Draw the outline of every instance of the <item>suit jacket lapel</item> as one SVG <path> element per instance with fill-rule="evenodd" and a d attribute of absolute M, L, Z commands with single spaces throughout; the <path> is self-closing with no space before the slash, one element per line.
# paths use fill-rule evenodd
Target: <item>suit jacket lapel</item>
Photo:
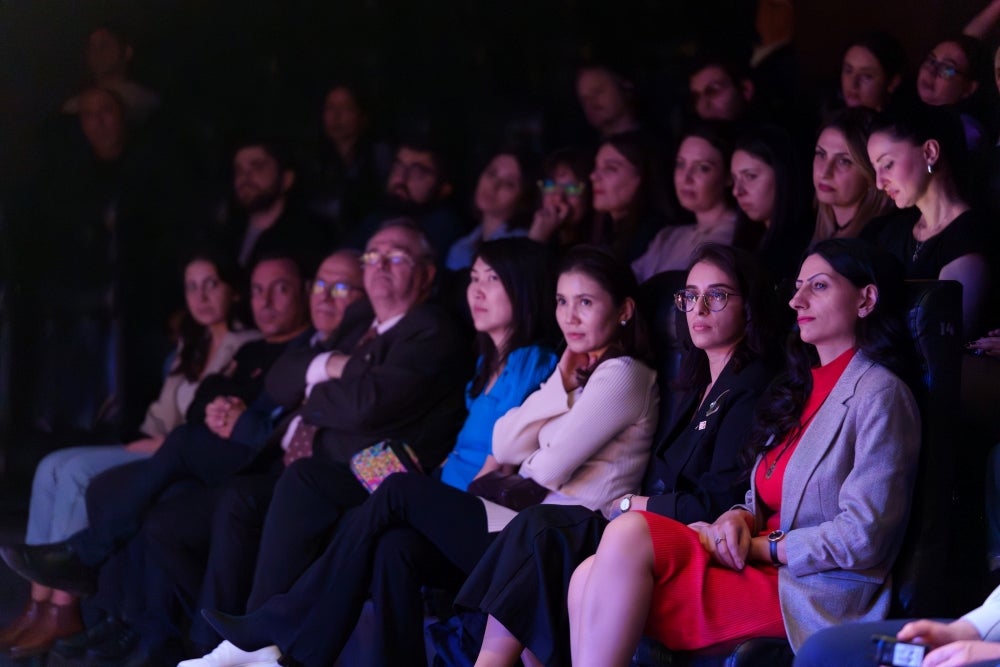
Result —
<path fill-rule="evenodd" d="M 839 438 L 840 430 L 847 412 L 846 402 L 854 395 L 857 383 L 864 372 L 874 363 L 859 350 L 845 369 L 829 395 L 807 428 L 788 463 L 782 485 L 781 528 L 787 531 L 792 525 L 800 507 L 806 486 L 827 452 Z"/>

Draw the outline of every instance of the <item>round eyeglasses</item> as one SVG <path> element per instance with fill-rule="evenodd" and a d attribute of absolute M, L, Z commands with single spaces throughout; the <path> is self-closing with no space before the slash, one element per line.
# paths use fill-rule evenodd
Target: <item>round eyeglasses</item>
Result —
<path fill-rule="evenodd" d="M 723 310 L 726 306 L 730 296 L 740 296 L 740 294 L 719 289 L 710 289 L 700 294 L 691 290 L 679 290 L 674 293 L 674 299 L 675 305 L 681 312 L 690 312 L 695 309 L 699 300 L 702 300 L 711 312 L 718 312 Z"/>

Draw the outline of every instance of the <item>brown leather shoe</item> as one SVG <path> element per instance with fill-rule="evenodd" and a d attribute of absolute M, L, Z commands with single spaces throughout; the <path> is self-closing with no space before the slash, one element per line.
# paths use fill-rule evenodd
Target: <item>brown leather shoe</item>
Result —
<path fill-rule="evenodd" d="M 23 634 L 26 630 L 36 623 L 43 613 L 43 609 L 48 603 L 30 599 L 21 614 L 8 625 L 0 631 L 0 650 L 5 649 L 16 643 L 19 636 Z"/>
<path fill-rule="evenodd" d="M 46 604 L 42 614 L 37 622 L 31 626 L 17 638 L 15 645 L 11 646 L 8 654 L 15 659 L 41 654 L 47 652 L 56 640 L 75 634 L 83 630 L 78 604 L 60 605 Z"/>

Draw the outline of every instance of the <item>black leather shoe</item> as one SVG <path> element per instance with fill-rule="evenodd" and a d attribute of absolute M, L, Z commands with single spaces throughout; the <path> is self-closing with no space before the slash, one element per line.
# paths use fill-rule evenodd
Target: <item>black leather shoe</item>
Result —
<path fill-rule="evenodd" d="M 24 578 L 41 585 L 83 596 L 91 595 L 96 591 L 97 575 L 96 569 L 83 564 L 65 541 L 46 545 L 12 545 L 0 547 L 0 556 L 11 569 Z"/>
<path fill-rule="evenodd" d="M 51 652 L 65 659 L 73 659 L 83 657 L 87 650 L 103 643 L 116 636 L 123 626 L 114 616 L 107 616 L 106 618 L 84 631 L 73 636 L 58 640 L 54 645 Z"/>
<path fill-rule="evenodd" d="M 124 662 L 139 646 L 139 635 L 130 626 L 120 622 L 117 627 L 117 631 L 106 640 L 86 650 L 87 666 L 106 665 L 116 665 Z"/>

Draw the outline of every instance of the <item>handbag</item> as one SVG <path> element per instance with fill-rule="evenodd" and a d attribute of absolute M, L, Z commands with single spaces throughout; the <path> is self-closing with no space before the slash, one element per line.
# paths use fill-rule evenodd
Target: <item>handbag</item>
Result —
<path fill-rule="evenodd" d="M 541 503 L 548 493 L 548 489 L 529 478 L 523 477 L 516 473 L 505 473 L 498 470 L 494 470 L 472 481 L 468 487 L 468 492 L 475 495 L 517 511 Z"/>
<path fill-rule="evenodd" d="M 408 445 L 398 440 L 387 439 L 358 452 L 351 457 L 350 464 L 350 469 L 360 483 L 372 494 L 389 475 L 399 472 L 412 472 L 423 473 L 422 468 L 416 455 Z"/>

